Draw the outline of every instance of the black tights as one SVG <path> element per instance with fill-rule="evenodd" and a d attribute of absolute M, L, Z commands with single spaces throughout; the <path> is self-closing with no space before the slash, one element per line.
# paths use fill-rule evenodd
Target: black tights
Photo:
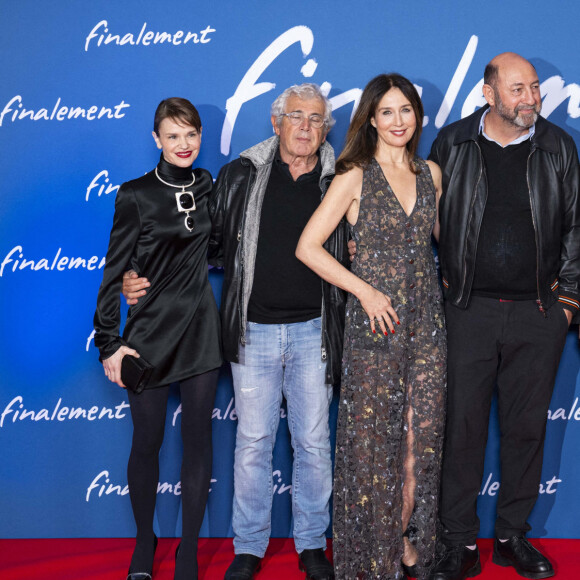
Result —
<path fill-rule="evenodd" d="M 182 519 L 182 538 L 175 573 L 175 580 L 197 579 L 197 541 L 204 514 L 210 482 L 212 465 L 212 442 L 211 421 L 219 368 L 181 381 L 180 386 L 182 411 L 181 416 L 181 432 L 183 444 L 183 455 L 181 471 Z M 137 529 L 136 545 L 130 567 L 131 572 L 152 572 L 154 549 L 153 521 L 159 476 L 159 452 L 163 442 L 169 386 L 145 390 L 137 395 L 128 391 L 129 400 L 134 429 L 127 474 L 130 497 Z"/>

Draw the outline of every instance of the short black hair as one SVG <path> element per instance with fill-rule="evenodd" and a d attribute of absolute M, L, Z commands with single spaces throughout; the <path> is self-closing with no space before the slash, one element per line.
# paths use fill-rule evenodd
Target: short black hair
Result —
<path fill-rule="evenodd" d="M 200 131 L 202 126 L 200 117 L 198 112 L 194 105 L 186 99 L 177 97 L 174 97 L 165 99 L 159 103 L 154 116 L 154 132 L 158 135 L 159 126 L 164 119 L 169 118 L 191 126 Z"/>

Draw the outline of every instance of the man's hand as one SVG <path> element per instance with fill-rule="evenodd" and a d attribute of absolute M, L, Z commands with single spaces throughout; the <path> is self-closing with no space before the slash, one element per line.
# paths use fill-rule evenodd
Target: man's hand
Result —
<path fill-rule="evenodd" d="M 356 254 L 356 245 L 355 241 L 351 239 L 347 244 L 351 262 L 353 261 Z"/>
<path fill-rule="evenodd" d="M 568 321 L 568 325 L 569 327 L 572 321 L 573 315 L 571 311 L 565 308 L 563 308 L 563 309 Z"/>
<path fill-rule="evenodd" d="M 138 303 L 138 299 L 146 294 L 145 288 L 149 288 L 150 284 L 147 278 L 138 276 L 138 274 L 133 270 L 124 273 L 123 280 L 122 292 L 126 300 L 128 305 L 134 305 Z"/>

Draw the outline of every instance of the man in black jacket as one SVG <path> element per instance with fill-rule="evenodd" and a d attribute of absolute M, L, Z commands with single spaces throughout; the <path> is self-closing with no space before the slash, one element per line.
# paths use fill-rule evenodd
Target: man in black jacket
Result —
<path fill-rule="evenodd" d="M 433 145 L 430 158 L 441 166 L 444 192 L 439 205 L 441 227 L 439 253 L 445 295 L 448 338 L 448 412 L 442 476 L 441 519 L 445 552 L 431 574 L 430 580 L 461 580 L 478 575 L 481 569 L 476 543 L 479 527 L 476 505 L 482 478 L 492 391 L 497 383 L 501 441 L 501 488 L 498 496 L 493 563 L 512 567 L 526 578 L 546 578 L 555 574 L 550 561 L 526 541 L 527 521 L 539 491 L 547 413 L 560 357 L 571 320 L 577 315 L 580 298 L 580 180 L 577 150 L 571 136 L 539 116 L 541 99 L 538 76 L 531 63 L 511 52 L 496 56 L 485 69 L 483 91 L 489 106 L 441 130 Z"/>
<path fill-rule="evenodd" d="M 324 554 L 332 480 L 328 415 L 333 383 L 339 382 L 344 318 L 344 293 L 324 282 L 294 256 L 298 238 L 334 177 L 334 151 L 324 140 L 333 123 L 330 103 L 317 86 L 308 83 L 288 88 L 271 106 L 271 119 L 275 136 L 241 153 L 239 158 L 222 167 L 215 184 L 210 207 L 213 227 L 209 251 L 210 263 L 224 268 L 221 310 L 224 357 L 231 362 L 238 421 L 234 469 L 233 525 L 235 558 L 225 575 L 226 580 L 250 580 L 259 568 L 269 541 L 272 500 L 272 455 L 280 414 L 281 397 L 286 396 L 294 456 L 292 500 L 295 543 L 301 566 L 312 580 L 331 580 L 335 575 Z M 329 250 L 342 262 L 347 261 L 345 226 L 340 226 L 329 241 Z"/>
<path fill-rule="evenodd" d="M 334 387 L 340 380 L 344 319 L 345 293 L 322 280 L 294 256 L 298 239 L 334 176 L 334 152 L 325 137 L 334 123 L 330 103 L 317 86 L 307 83 L 286 89 L 271 106 L 271 120 L 276 135 L 241 153 L 239 158 L 224 166 L 217 177 L 209 207 L 213 225 L 209 248 L 210 264 L 224 268 L 221 307 L 223 357 L 231 362 L 238 422 L 235 451 L 233 521 L 235 558 L 226 573 L 225 580 L 251 580 L 258 571 L 269 542 L 273 491 L 272 458 L 283 395 L 286 399 L 294 457 L 292 480 L 292 504 L 295 546 L 299 554 L 299 564 L 311 580 L 333 580 L 333 569 L 325 555 L 332 477 L 329 423 L 329 409 Z M 325 247 L 342 263 L 349 264 L 346 246 L 347 229 L 344 221 L 329 239 Z M 131 303 L 144 293 L 148 281 L 128 272 L 122 290 Z"/>

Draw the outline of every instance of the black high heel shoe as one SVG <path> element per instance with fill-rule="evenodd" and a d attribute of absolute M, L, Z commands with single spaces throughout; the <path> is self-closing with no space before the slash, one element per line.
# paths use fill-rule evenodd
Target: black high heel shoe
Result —
<path fill-rule="evenodd" d="M 152 573 L 144 572 L 130 572 L 129 570 L 126 580 L 152 580 Z M 158 543 L 158 538 L 154 533 L 154 556 L 156 551 Z"/>
<path fill-rule="evenodd" d="M 185 559 L 185 564 L 181 561 L 180 574 L 178 577 L 178 557 L 181 551 L 182 541 L 177 546 L 175 552 L 175 568 L 174 579 L 187 577 L 189 579 L 193 579 L 197 580 L 198 576 L 197 549 L 197 542 L 194 550 L 191 550 L 191 545 L 188 552 L 188 541 L 185 545 L 185 551 L 181 557 Z M 191 555 L 194 555 L 193 559 L 191 561 Z"/>
<path fill-rule="evenodd" d="M 401 566 L 406 576 L 410 578 L 417 578 L 419 573 L 418 566 L 416 563 L 410 566 L 406 565 L 401 559 Z M 410 533 L 410 529 L 408 527 L 403 534 L 402 533 L 403 538 L 409 538 Z"/>

